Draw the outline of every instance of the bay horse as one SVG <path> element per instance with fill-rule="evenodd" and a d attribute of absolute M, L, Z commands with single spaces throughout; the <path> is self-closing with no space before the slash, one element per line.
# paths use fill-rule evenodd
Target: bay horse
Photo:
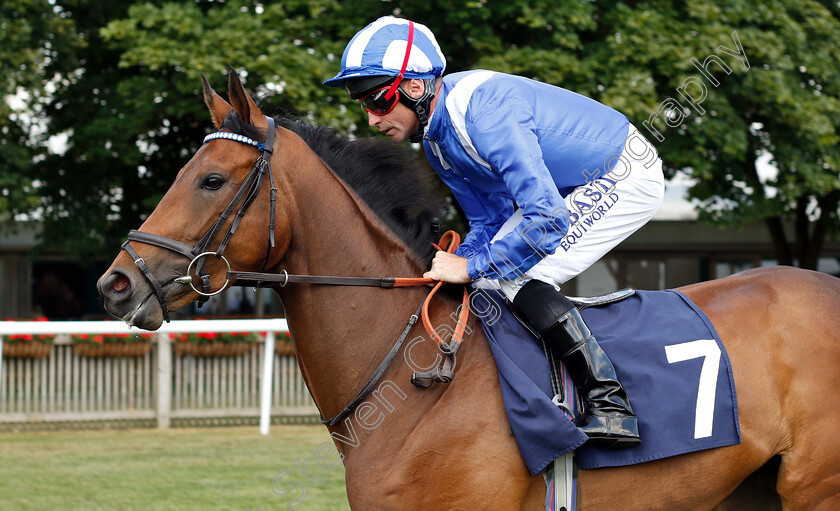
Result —
<path fill-rule="evenodd" d="M 745 509 L 744 501 L 763 509 L 840 510 L 840 401 L 837 396 L 840 383 L 840 280 L 817 272 L 778 267 L 753 270 L 680 289 L 709 316 L 729 353 L 739 400 L 740 444 L 623 467 L 582 470 L 579 474 L 579 508 L 585 510 Z M 204 81 L 204 98 L 216 129 L 261 140 L 273 139 L 270 183 L 261 185 L 224 254 L 235 269 L 317 275 L 417 277 L 426 270 L 431 256 L 428 222 L 434 211 L 422 205 L 433 196 L 428 185 L 410 176 L 411 165 L 389 141 L 345 140 L 324 129 L 290 122 L 267 133 L 269 122 L 230 69 L 228 103 Z M 346 470 L 347 495 L 352 509 L 542 510 L 546 487 L 542 476 L 529 476 L 508 426 L 493 358 L 481 328 L 473 322 L 462 344 L 454 381 L 420 390 L 409 385 L 412 370 L 403 359 L 409 355 L 420 365 L 429 365 L 438 353 L 433 342 L 409 344 L 382 377 L 392 386 L 381 391 L 379 411 L 366 410 L 366 418 L 379 418 L 376 427 L 363 427 L 349 418 L 328 428 L 334 437 L 353 438 L 354 443 L 335 441 Z M 367 381 L 427 293 L 426 287 L 390 289 L 303 284 L 274 287 L 284 305 L 300 368 L 315 403 L 325 418 L 337 414 Z M 233 140 L 217 139 L 204 144 L 186 164 L 141 230 L 191 245 L 213 226 L 250 171 L 261 151 Z M 129 253 L 122 250 L 97 284 L 107 312 L 147 331 L 160 328 L 166 308 L 172 312 L 198 298 L 192 287 L 174 279 L 187 273 L 188 259 L 168 248 L 133 240 L 130 244 L 159 283 L 161 302 Z M 435 324 L 449 324 L 460 298 L 444 294 L 429 309 Z M 226 284 L 223 261 L 205 258 L 212 290 Z M 273 249 L 268 242 L 272 187 L 276 188 Z M 420 324 L 413 326 L 408 339 L 421 335 Z M 757 481 L 748 478 L 764 466 Z"/>

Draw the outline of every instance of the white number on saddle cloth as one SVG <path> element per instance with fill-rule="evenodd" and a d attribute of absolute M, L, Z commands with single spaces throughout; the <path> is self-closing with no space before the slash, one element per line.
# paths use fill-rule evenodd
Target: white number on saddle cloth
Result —
<path fill-rule="evenodd" d="M 667 361 L 671 364 L 698 358 L 705 357 L 701 370 L 700 375 L 695 417 L 695 439 L 710 437 L 712 433 L 717 382 L 720 363 L 721 351 L 714 339 L 704 339 L 673 345 L 665 346 Z"/>

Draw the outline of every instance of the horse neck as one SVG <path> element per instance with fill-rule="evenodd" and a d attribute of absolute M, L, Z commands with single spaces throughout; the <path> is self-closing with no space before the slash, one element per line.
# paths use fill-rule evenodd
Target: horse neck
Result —
<path fill-rule="evenodd" d="M 325 416 L 338 413 L 350 400 L 373 372 L 425 295 L 426 290 L 419 288 L 389 289 L 349 286 L 291 284 L 279 290 L 296 348 L 301 371 L 317 405 Z M 384 225 L 361 200 L 340 181 L 301 140 L 288 160 L 295 163 L 294 168 L 283 169 L 281 182 L 278 188 L 288 194 L 291 241 L 288 250 L 273 271 L 285 270 L 293 274 L 386 277 L 417 277 L 423 271 L 415 257 Z M 289 153 L 291 144 L 284 144 L 284 151 Z"/>

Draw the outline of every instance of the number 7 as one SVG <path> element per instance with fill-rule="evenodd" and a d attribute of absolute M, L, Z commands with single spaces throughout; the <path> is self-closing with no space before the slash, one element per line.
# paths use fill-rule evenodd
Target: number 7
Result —
<path fill-rule="evenodd" d="M 714 339 L 703 339 L 674 345 L 665 346 L 667 360 L 671 364 L 702 357 L 705 359 L 701 369 L 695 416 L 695 439 L 710 437 L 712 433 L 717 382 L 721 355 L 721 351 Z"/>

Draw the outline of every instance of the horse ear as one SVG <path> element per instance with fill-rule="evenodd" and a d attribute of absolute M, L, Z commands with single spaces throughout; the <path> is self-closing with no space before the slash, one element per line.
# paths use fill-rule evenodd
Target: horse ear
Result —
<path fill-rule="evenodd" d="M 240 118 L 259 128 L 267 129 L 267 121 L 257 105 L 247 92 L 239 79 L 235 70 L 232 66 L 228 65 L 229 71 L 229 79 L 228 83 L 229 89 L 229 97 L 234 108 Z"/>
<path fill-rule="evenodd" d="M 212 88 L 203 72 L 202 74 L 204 101 L 210 112 L 213 124 L 218 130 L 228 112 L 234 108 L 212 89 Z"/>

